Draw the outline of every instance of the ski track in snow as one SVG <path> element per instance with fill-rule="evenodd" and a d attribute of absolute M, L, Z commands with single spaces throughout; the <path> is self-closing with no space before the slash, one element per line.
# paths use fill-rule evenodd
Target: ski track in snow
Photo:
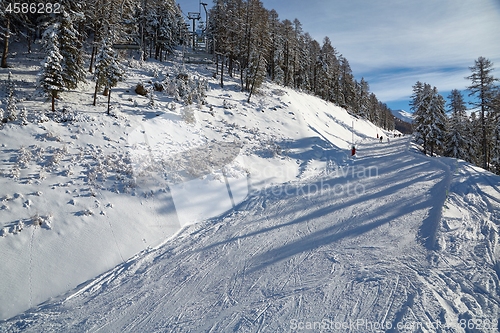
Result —
<path fill-rule="evenodd" d="M 272 191 L 256 193 L 223 216 L 189 226 L 158 248 L 145 251 L 69 294 L 0 324 L 0 328 L 8 331 L 113 332 L 295 332 L 297 323 L 331 325 L 330 329 L 317 329 L 310 331 L 361 332 L 464 332 L 459 323 L 475 320 L 476 325 L 490 321 L 495 325 L 492 330 L 478 328 L 478 332 L 495 331 L 499 312 L 498 233 L 500 199 L 497 177 L 487 175 L 462 162 L 426 157 L 414 149 L 406 139 L 394 139 L 390 145 L 367 139 L 359 146 L 360 156 L 348 161 L 349 173 L 325 173 L 290 183 L 275 186 Z M 336 330 L 332 325 L 351 322 L 361 325 Z M 360 170 L 378 170 L 369 177 L 361 177 Z M 348 186 L 358 186 L 359 192 L 345 192 Z M 462 211 L 461 215 L 451 214 L 452 207 Z M 396 329 L 404 323 L 408 330 Z M 322 193 L 310 190 L 322 187 Z M 337 195 L 341 186 L 345 193 Z"/>

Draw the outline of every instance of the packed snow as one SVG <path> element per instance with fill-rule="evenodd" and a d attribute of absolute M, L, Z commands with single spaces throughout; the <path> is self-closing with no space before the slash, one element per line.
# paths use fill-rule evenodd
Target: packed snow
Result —
<path fill-rule="evenodd" d="M 334 105 L 307 94 L 268 83 L 247 103 L 247 94 L 239 90 L 238 78 L 228 79 L 222 90 L 209 67 L 188 64 L 129 61 L 128 78 L 112 90 L 112 115 L 107 115 L 107 97 L 102 96 L 97 108 L 92 106 L 92 83 L 77 91 L 63 93 L 55 114 L 46 111 L 50 104 L 33 89 L 39 59 L 25 59 L 11 67 L 20 108 L 29 110 L 26 125 L 6 123 L 0 131 L 0 254 L 3 261 L 0 282 L 0 331 L 115 332 L 383 332 L 479 332 L 499 330 L 499 276 L 498 228 L 500 224 L 500 177 L 456 159 L 424 156 L 408 137 L 396 137 Z M 181 102 L 176 88 L 187 75 L 190 86 L 208 88 L 191 106 Z M 139 81 L 151 88 L 160 81 L 167 88 L 144 97 L 133 92 Z M 358 152 L 350 157 L 353 143 Z"/>

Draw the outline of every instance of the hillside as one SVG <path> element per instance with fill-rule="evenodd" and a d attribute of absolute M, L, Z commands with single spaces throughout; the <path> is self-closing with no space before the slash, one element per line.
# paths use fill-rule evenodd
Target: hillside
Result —
<path fill-rule="evenodd" d="M 222 90 L 206 67 L 165 63 L 130 64 L 128 79 L 112 91 L 113 116 L 105 115 L 105 103 L 91 107 L 93 87 L 89 84 L 83 91 L 65 93 L 58 106 L 68 114 L 43 115 L 49 105 L 31 89 L 37 68 L 26 59 L 11 69 L 16 79 L 19 107 L 29 107 L 28 125 L 6 123 L 0 133 L 1 189 L 2 193 L 0 253 L 5 267 L 0 273 L 0 317 L 9 319 L 0 323 L 0 331 L 179 332 L 281 332 L 310 330 L 365 332 L 386 331 L 463 332 L 466 326 L 483 331 L 498 327 L 499 301 L 498 227 L 500 223 L 500 178 L 456 159 L 424 157 L 408 138 L 386 139 L 389 134 L 335 106 L 306 94 L 267 83 L 249 104 L 234 78 Z M 204 102 L 185 107 L 168 88 L 186 74 L 194 84 L 209 87 Z M 138 81 L 164 82 L 168 89 L 154 94 L 154 102 L 133 92 Z M 349 157 L 352 140 L 357 148 L 357 156 Z M 377 134 L 385 136 L 383 143 L 376 139 Z"/>
<path fill-rule="evenodd" d="M 323 155 L 324 150 L 339 147 L 336 163 L 343 164 L 349 153 L 353 120 L 355 125 L 354 140 L 359 141 L 370 133 L 374 137 L 378 129 L 370 124 L 353 118 L 343 110 L 316 98 L 272 85 L 267 86 L 248 104 L 246 94 L 239 92 L 238 80 L 227 82 L 224 90 L 219 89 L 209 70 L 196 66 L 179 67 L 177 59 L 169 63 L 147 62 L 142 65 L 137 62 L 129 63 L 128 78 L 112 91 L 112 117 L 106 114 L 106 97 L 100 95 L 97 108 L 92 106 L 94 86 L 90 82 L 80 90 L 64 93 L 57 103 L 58 113 L 49 112 L 50 103 L 34 89 L 39 60 L 31 54 L 19 59 L 11 69 L 19 113 L 26 107 L 26 116 L 4 125 L 0 132 L 2 146 L 0 150 L 1 170 L 0 250 L 6 269 L 0 272 L 1 286 L 0 317 L 6 318 L 68 290 L 110 269 L 142 250 L 156 246 L 187 224 L 221 214 L 246 197 L 249 191 L 258 191 L 272 185 L 307 176 L 332 164 Z M 200 94 L 199 85 L 208 88 L 204 101 L 186 107 L 178 93 L 180 88 Z M 153 106 L 149 97 L 136 94 L 134 90 L 139 81 L 150 87 L 155 83 L 161 83 L 165 90 L 154 94 Z M 308 149 L 314 149 L 313 155 L 301 159 L 301 154 L 309 154 Z M 7 70 L 3 70 L 1 80 L 7 80 Z M 231 184 L 229 193 L 226 187 L 226 180 Z"/>
<path fill-rule="evenodd" d="M 413 121 L 413 114 L 410 113 L 404 110 L 391 110 L 392 114 L 397 118 L 403 121 L 408 123 L 412 123 Z"/>

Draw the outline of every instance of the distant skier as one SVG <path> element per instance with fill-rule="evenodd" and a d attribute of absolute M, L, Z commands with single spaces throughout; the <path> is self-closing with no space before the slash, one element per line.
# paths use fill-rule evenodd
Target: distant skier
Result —
<path fill-rule="evenodd" d="M 353 144 L 351 151 L 351 156 L 354 156 L 356 153 L 356 149 L 354 145 Z"/>
<path fill-rule="evenodd" d="M 387 138 L 387 142 L 390 143 L 390 140 L 388 136 Z"/>
<path fill-rule="evenodd" d="M 380 142 L 383 142 L 383 136 L 380 136 Z"/>

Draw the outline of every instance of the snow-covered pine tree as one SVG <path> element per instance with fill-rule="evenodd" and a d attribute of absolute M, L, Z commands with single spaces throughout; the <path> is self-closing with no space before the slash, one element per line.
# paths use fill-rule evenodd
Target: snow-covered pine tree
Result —
<path fill-rule="evenodd" d="M 147 1 L 123 0 L 86 0 L 86 4 L 83 8 L 83 12 L 86 19 L 88 29 L 93 36 L 92 51 L 90 61 L 89 70 L 92 74 L 95 63 L 95 58 L 100 49 L 102 40 L 112 35 L 114 42 L 133 43 L 139 43 L 140 38 L 139 34 L 141 29 L 145 27 L 141 26 L 141 6 L 147 5 Z"/>
<path fill-rule="evenodd" d="M 283 45 L 282 39 L 279 31 L 281 24 L 278 13 L 273 8 L 269 13 L 269 36 L 270 40 L 269 61 L 268 75 L 269 75 L 271 80 L 279 84 L 283 84 L 283 72 L 280 65 L 282 57 L 280 55 L 282 54 L 280 45 Z"/>
<path fill-rule="evenodd" d="M 316 62 L 315 69 L 315 94 L 323 99 L 328 101 L 335 102 L 334 97 L 332 84 L 335 82 L 332 78 L 332 71 L 338 62 L 336 56 L 336 51 L 332 45 L 330 39 L 327 37 L 325 37 Z"/>
<path fill-rule="evenodd" d="M 362 78 L 360 82 L 356 82 L 356 109 L 354 110 L 356 114 L 358 114 L 361 118 L 366 119 L 368 118 L 368 109 L 370 93 L 369 90 L 369 85 L 367 81 L 366 82 L 364 78 Z"/>
<path fill-rule="evenodd" d="M 415 141 L 422 144 L 425 155 L 429 148 L 431 156 L 436 152 L 441 152 L 444 147 L 444 143 L 446 130 L 445 100 L 438 92 L 436 87 L 432 88 L 429 84 L 418 82 L 413 86 L 413 92 L 411 106 L 415 117 L 414 121 L 415 127 L 414 131 Z"/>
<path fill-rule="evenodd" d="M 155 58 L 158 59 L 158 55 L 161 62 L 163 59 L 163 50 L 168 54 L 172 52 L 174 47 L 178 40 L 176 32 L 179 30 L 178 23 L 176 7 L 178 9 L 174 1 L 161 1 L 158 9 L 159 19 L 158 26 L 156 34 L 157 38 L 155 54 Z"/>
<path fill-rule="evenodd" d="M 27 111 L 25 107 L 23 107 L 19 113 L 19 117 L 21 125 L 26 126 L 28 124 Z"/>
<path fill-rule="evenodd" d="M 341 93 L 340 106 L 348 110 L 354 110 L 356 92 L 355 94 L 355 86 L 354 77 L 350 66 L 348 60 L 344 57 L 340 57 L 340 85 Z"/>
<path fill-rule="evenodd" d="M 16 99 L 14 95 L 15 87 L 14 83 L 12 79 L 12 75 L 10 71 L 8 75 L 7 86 L 7 103 L 5 115 L 5 118 L 3 118 L 3 114 L 1 120 L 4 122 L 13 121 L 17 120 L 18 112 L 16 104 Z"/>
<path fill-rule="evenodd" d="M 470 160 L 469 152 L 469 148 L 471 141 L 467 139 L 466 132 L 467 118 L 465 102 L 462 95 L 459 90 L 453 89 L 449 96 L 449 110 L 451 113 L 449 121 L 449 129 L 447 136 L 445 154 L 447 156 L 462 159 L 468 161 Z"/>
<path fill-rule="evenodd" d="M 41 64 L 42 65 L 40 73 L 39 83 L 39 87 L 51 97 L 51 110 L 55 112 L 55 99 L 58 98 L 60 92 L 65 91 L 65 85 L 63 77 L 63 69 L 61 63 L 63 58 L 59 49 L 59 35 L 60 27 L 58 23 L 54 23 L 45 30 L 42 40 L 43 45 L 42 46 L 47 56 Z"/>
<path fill-rule="evenodd" d="M 368 120 L 377 125 L 380 119 L 380 115 L 378 111 L 378 105 L 379 101 L 374 93 L 370 93 L 368 100 L 367 108 L 368 116 Z"/>
<path fill-rule="evenodd" d="M 96 105 L 97 93 L 100 88 L 104 88 L 105 94 L 107 91 L 108 103 L 107 113 L 109 114 L 110 110 L 110 102 L 111 88 L 116 86 L 118 82 L 124 80 L 125 72 L 118 60 L 117 53 L 111 48 L 111 42 L 107 39 L 105 39 L 102 44 L 96 59 L 96 64 L 94 77 L 96 81 L 96 84 L 94 96 L 94 106 Z"/>
<path fill-rule="evenodd" d="M 432 90 L 432 95 L 431 100 L 429 105 L 428 114 L 430 116 L 429 123 L 429 130 L 427 134 L 427 142 L 429 143 L 431 156 L 433 156 L 435 152 L 441 153 L 444 147 L 446 134 L 447 122 L 445 111 L 445 101 L 443 97 L 438 92 L 437 88 L 435 86 Z"/>
<path fill-rule="evenodd" d="M 410 104 L 413 111 L 414 117 L 414 138 L 417 143 L 422 144 L 425 155 L 427 152 L 427 145 L 428 123 L 428 106 L 430 102 L 431 89 L 430 85 L 417 81 L 413 88 L 413 92 Z"/>
<path fill-rule="evenodd" d="M 148 51 L 150 57 L 154 56 L 157 60 L 159 56 L 161 62 L 163 58 L 163 52 L 171 53 L 174 47 L 177 43 L 179 39 L 179 33 L 182 29 L 180 23 L 184 28 L 184 23 L 182 19 L 178 19 L 183 16 L 174 0 L 148 0 L 147 6 L 141 9 L 139 20 L 144 26 L 143 32 L 144 38 L 144 45 L 149 47 Z"/>
<path fill-rule="evenodd" d="M 305 47 L 308 53 L 306 59 L 307 63 L 305 64 L 306 68 L 307 89 L 311 94 L 316 94 L 317 86 L 317 60 L 321 51 L 320 44 L 315 40 L 306 32 L 305 37 L 305 42 L 307 46 Z"/>
<path fill-rule="evenodd" d="M 72 15 L 64 10 L 58 17 L 60 22 L 59 29 L 59 48 L 62 59 L 61 64 L 63 69 L 62 76 L 66 88 L 71 89 L 75 89 L 79 82 L 85 82 L 85 75 L 84 62 L 82 50 L 82 44 L 79 37 L 79 34 L 75 27 L 75 26 L 81 18 L 76 14 Z"/>
<path fill-rule="evenodd" d="M 18 113 L 15 96 L 13 94 L 9 94 L 7 105 L 6 116 L 6 120 L 9 121 L 14 121 L 17 119 Z"/>

